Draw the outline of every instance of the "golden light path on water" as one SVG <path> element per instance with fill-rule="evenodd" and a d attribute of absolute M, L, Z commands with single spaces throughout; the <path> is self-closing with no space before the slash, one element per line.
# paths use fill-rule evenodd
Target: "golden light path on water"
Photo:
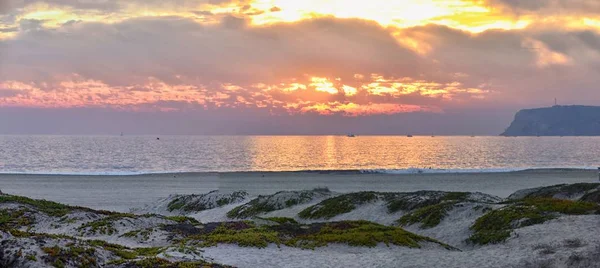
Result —
<path fill-rule="evenodd" d="M 495 137 L 441 136 L 437 137 L 423 136 L 359 136 L 352 138 L 345 135 L 333 136 L 161 136 L 159 141 L 155 136 L 117 136 L 0 136 L 1 152 L 0 173 L 114 174 L 164 173 L 169 172 L 257 171 L 340 170 L 406 170 L 413 168 L 426 170 L 447 169 L 453 170 L 478 169 L 502 169 L 568 167 L 595 167 L 600 156 L 600 143 L 598 137 L 523 137 L 517 138 Z"/>

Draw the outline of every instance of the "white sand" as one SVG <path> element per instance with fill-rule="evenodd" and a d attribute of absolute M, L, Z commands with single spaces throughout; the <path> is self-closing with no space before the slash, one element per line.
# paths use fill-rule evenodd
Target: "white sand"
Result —
<path fill-rule="evenodd" d="M 437 247 L 414 249 L 401 247 L 380 245 L 374 248 L 359 248 L 340 245 L 334 245 L 314 250 L 308 250 L 272 245 L 264 249 L 250 248 L 243 248 L 231 245 L 223 245 L 205 249 L 203 256 L 210 258 L 219 263 L 236 266 L 241 268 L 248 267 L 373 267 L 449 267 L 463 268 L 472 267 L 522 267 L 527 262 L 538 262 L 548 258 L 555 267 L 567 267 L 568 258 L 576 252 L 587 258 L 594 254 L 595 248 L 600 242 L 600 236 L 589 234 L 597 234 L 600 229 L 600 215 L 591 216 L 569 216 L 542 224 L 518 229 L 515 236 L 503 244 L 466 249 L 461 252 L 444 250 Z M 574 239 L 581 242 L 582 246 L 578 248 L 569 248 L 564 242 L 569 239 Z M 551 245 L 556 252 L 551 254 L 540 253 L 539 245 Z M 448 229 L 448 235 L 464 236 Z M 600 264 L 589 264 L 585 266 L 597 268 Z"/>
<path fill-rule="evenodd" d="M 217 189 L 223 191 L 246 190 L 250 195 L 269 194 L 284 190 L 303 190 L 326 186 L 331 190 L 337 192 L 375 191 L 390 192 L 408 192 L 425 190 L 481 192 L 502 197 L 506 197 L 517 190 L 565 183 L 598 182 L 598 172 L 591 170 L 536 170 L 529 171 L 502 173 L 438 174 L 351 174 L 288 173 L 284 172 L 264 173 L 226 173 L 220 174 L 208 173 L 162 174 L 131 176 L 94 176 L 0 175 L 0 190 L 6 193 L 34 198 L 51 200 L 67 204 L 84 206 L 93 208 L 128 212 L 130 208 L 138 208 L 155 201 L 160 198 L 165 198 L 172 194 L 182 194 L 205 193 Z"/>

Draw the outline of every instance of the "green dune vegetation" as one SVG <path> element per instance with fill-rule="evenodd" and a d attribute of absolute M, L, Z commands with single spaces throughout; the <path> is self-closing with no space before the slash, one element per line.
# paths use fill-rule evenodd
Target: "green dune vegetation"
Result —
<path fill-rule="evenodd" d="M 205 194 L 181 195 L 176 196 L 175 198 L 168 203 L 168 211 L 196 212 L 241 202 L 248 196 L 248 193 L 244 191 L 237 191 L 226 194 L 221 194 L 216 190 Z"/>
<path fill-rule="evenodd" d="M 510 196 L 509 199 L 540 198 L 552 198 L 598 202 L 598 200 L 593 197 L 597 197 L 600 192 L 600 183 L 576 183 L 574 184 L 563 184 L 518 191 Z"/>
<path fill-rule="evenodd" d="M 328 197 L 331 193 L 328 188 L 314 188 L 316 189 L 304 191 L 281 191 L 271 195 L 267 195 L 259 196 L 247 203 L 236 207 L 227 213 L 227 216 L 232 219 L 244 219 L 268 212 L 291 207 L 293 206 L 307 203 L 318 198 Z"/>
<path fill-rule="evenodd" d="M 563 200 L 550 198 L 528 198 L 523 200 L 511 201 L 503 208 L 491 211 L 476 220 L 476 222 L 470 228 L 475 232 L 469 237 L 469 241 L 478 244 L 500 243 L 510 237 L 512 231 L 518 228 L 543 223 L 549 220 L 554 219 L 562 215 L 573 215 L 598 214 L 600 211 L 598 204 L 582 201 Z"/>
<path fill-rule="evenodd" d="M 403 216 L 397 221 L 401 225 L 409 225 L 419 223 L 421 223 L 420 227 L 424 229 L 431 228 L 436 226 L 447 216 L 449 211 L 459 202 L 457 201 L 448 201 L 450 202 L 445 202 L 420 208 L 413 212 Z"/>
<path fill-rule="evenodd" d="M 67 214 L 73 210 L 73 209 L 90 210 L 90 209 L 79 207 L 70 206 L 50 201 L 42 200 L 38 200 L 32 199 L 25 197 L 9 195 L 0 195 L 0 203 L 14 203 L 27 205 L 32 207 L 39 211 L 47 214 L 50 216 L 63 216 Z M 107 212 L 100 211 L 100 213 L 104 214 Z"/>
<path fill-rule="evenodd" d="M 355 193 L 346 194 L 327 199 L 316 205 L 311 206 L 302 211 L 298 214 L 300 218 L 307 219 L 329 219 L 341 214 L 350 212 L 358 206 L 377 200 L 385 194 L 373 192 L 359 192 Z"/>
<path fill-rule="evenodd" d="M 66 267 L 102 267 L 110 265 L 116 267 L 230 267 L 203 261 L 171 261 L 155 256 L 164 252 L 166 248 L 155 247 L 145 248 L 132 248 L 99 240 L 83 240 L 65 235 L 42 234 L 14 230 L 7 231 L 13 238 L 4 240 L 3 244 L 5 251 L 12 252 L 13 256 L 1 256 L 0 264 L 19 267 L 26 263 L 33 264 L 33 267 L 46 266 L 61 268 Z"/>
<path fill-rule="evenodd" d="M 313 249 L 334 243 L 360 247 L 374 247 L 380 243 L 399 246 L 417 248 L 421 247 L 421 243 L 426 242 L 434 243 L 448 249 L 454 248 L 431 238 L 417 235 L 406 231 L 398 227 L 386 226 L 366 221 L 346 221 L 308 224 L 300 224 L 292 219 L 277 218 L 273 221 L 281 223 L 273 225 L 257 225 L 250 221 L 221 223 L 211 227 L 205 226 L 199 230 L 200 234 L 191 235 L 183 238 L 180 243 L 202 247 L 215 246 L 219 244 L 236 244 L 243 247 L 254 247 L 263 248 L 271 244 L 282 245 L 307 249 Z"/>
<path fill-rule="evenodd" d="M 324 200 L 317 204 L 309 207 L 299 213 L 298 216 L 303 219 L 323 219 L 327 220 L 339 215 L 350 212 L 362 205 L 379 201 L 383 202 L 387 209 L 388 213 L 394 213 L 402 211 L 408 212 L 408 214 L 398 220 L 398 224 L 407 225 L 421 222 L 423 228 L 433 227 L 440 223 L 443 218 L 447 215 L 447 211 L 451 210 L 456 204 L 463 202 L 471 202 L 484 204 L 488 204 L 493 198 L 484 195 L 484 200 L 472 198 L 470 193 L 459 192 L 420 191 L 412 193 L 391 193 L 369 192 L 361 192 L 345 194 Z M 499 201 L 499 198 L 494 201 Z"/>

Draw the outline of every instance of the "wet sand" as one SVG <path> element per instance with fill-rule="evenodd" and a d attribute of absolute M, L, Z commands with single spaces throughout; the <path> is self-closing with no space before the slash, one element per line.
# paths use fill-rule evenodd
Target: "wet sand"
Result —
<path fill-rule="evenodd" d="M 203 193 L 213 190 L 231 191 L 236 190 L 247 190 L 251 195 L 271 194 L 277 191 L 310 189 L 316 187 L 328 187 L 331 191 L 344 192 L 369 191 L 400 192 L 423 190 L 434 190 L 480 192 L 505 197 L 518 190 L 522 189 L 566 183 L 591 182 L 598 182 L 598 174 L 596 170 L 541 169 L 514 172 L 496 173 L 394 174 L 364 174 L 356 172 L 272 172 L 200 173 L 154 174 L 129 176 L 29 175 L 0 175 L 0 189 L 5 193 L 49 200 L 68 204 L 108 210 L 127 211 L 133 207 L 140 207 L 171 194 L 180 194 Z"/>

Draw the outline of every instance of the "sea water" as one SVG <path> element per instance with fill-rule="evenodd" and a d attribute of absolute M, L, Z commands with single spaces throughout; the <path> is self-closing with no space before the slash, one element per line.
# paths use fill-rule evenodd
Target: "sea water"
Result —
<path fill-rule="evenodd" d="M 397 136 L 360 136 L 356 137 L 336 136 L 0 136 L 0 173 L 51 174 L 113 174 L 125 175 L 151 173 L 269 171 L 348 170 L 367 172 L 398 173 L 502 171 L 535 168 L 595 168 L 600 165 L 600 137 L 511 137 L 417 136 L 413 137 Z"/>

